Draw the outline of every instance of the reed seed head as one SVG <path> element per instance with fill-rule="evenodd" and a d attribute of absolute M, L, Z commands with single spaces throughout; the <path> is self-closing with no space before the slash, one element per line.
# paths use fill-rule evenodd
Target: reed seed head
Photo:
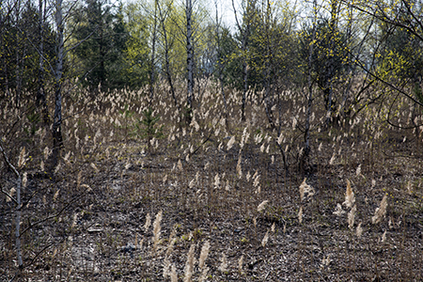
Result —
<path fill-rule="evenodd" d="M 375 224 L 379 223 L 384 217 L 386 213 L 387 205 L 387 197 L 385 194 L 381 202 L 379 207 L 375 210 L 375 213 L 373 217 L 372 218 L 372 223 Z"/>
<path fill-rule="evenodd" d="M 347 187 L 345 195 L 345 200 L 343 204 L 350 208 L 354 205 L 355 201 L 355 197 L 351 187 L 351 184 L 349 180 L 347 178 Z"/>

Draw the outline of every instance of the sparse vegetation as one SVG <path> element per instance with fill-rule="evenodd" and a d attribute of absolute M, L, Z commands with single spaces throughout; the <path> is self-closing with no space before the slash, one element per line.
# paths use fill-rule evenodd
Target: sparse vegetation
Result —
<path fill-rule="evenodd" d="M 225 27 L 217 0 L 213 14 L 205 1 L 132 1 L 126 4 L 101 0 L 69 1 L 65 0 L 35 1 L 5 0 L 0 10 L 0 281 L 414 281 L 423 281 L 423 155 L 422 151 L 423 127 L 422 83 L 423 79 L 423 4 L 406 1 L 267 1 L 245 0 L 239 6 L 233 1 L 233 26 Z"/>
<path fill-rule="evenodd" d="M 64 99 L 64 108 L 69 109 L 63 125 L 64 147 L 56 172 L 45 171 L 42 164 L 49 161 L 49 144 L 53 141 L 40 122 L 28 117 L 25 107 L 11 111 L 3 99 L 1 128 L 7 129 L 1 143 L 11 163 L 15 164 L 23 178 L 22 184 L 21 233 L 23 267 L 20 277 L 24 281 L 43 279 L 75 281 L 136 280 L 164 281 L 283 280 L 371 281 L 375 277 L 385 280 L 421 280 L 423 205 L 423 182 L 421 153 L 416 146 L 415 133 L 386 125 L 376 106 L 361 112 L 346 127 L 334 126 L 325 131 L 325 109 L 316 107 L 313 114 L 324 118 L 313 120 L 311 134 L 311 164 L 308 172 L 298 172 L 301 126 L 292 126 L 293 114 L 299 125 L 303 124 L 303 96 L 294 92 L 286 93 L 280 104 L 296 101 L 296 107 L 285 108 L 279 118 L 285 130 L 280 134 L 268 127 L 264 105 L 252 101 L 247 104 L 246 121 L 240 123 L 240 94 L 228 91 L 228 116 L 223 110 L 222 96 L 214 94 L 214 84 L 210 81 L 201 102 L 195 103 L 191 125 L 187 126 L 165 89 L 157 89 L 158 100 L 151 101 L 139 92 L 111 95 L 99 94 L 93 101 L 79 95 Z M 2 160 L 1 179 L 1 281 L 10 280 L 17 272 L 14 228 L 14 210 L 17 204 L 11 199 L 16 191 L 16 178 Z M 121 111 L 132 111 L 134 120 L 143 120 L 150 105 L 159 118 L 154 120 L 165 136 L 153 142 L 142 136 L 129 134 L 133 127 L 115 125 L 126 123 Z M 108 105 L 102 112 L 87 110 L 100 101 Z M 284 149 L 289 168 L 287 177 L 278 144 Z M 397 117 L 405 124 L 407 115 L 405 107 Z M 144 154 L 149 143 L 155 148 L 153 152 Z M 26 128 L 38 127 L 34 134 L 28 134 Z M 380 113 L 384 111 L 384 105 L 378 105 Z"/>

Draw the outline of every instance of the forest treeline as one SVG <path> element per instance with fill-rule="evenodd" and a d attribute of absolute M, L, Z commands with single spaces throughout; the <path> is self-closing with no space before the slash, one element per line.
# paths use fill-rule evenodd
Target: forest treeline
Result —
<path fill-rule="evenodd" d="M 274 113 L 280 93 L 287 91 L 298 91 L 309 97 L 311 108 L 314 97 L 323 96 L 328 121 L 350 116 L 371 104 L 386 99 L 386 94 L 406 96 L 411 107 L 422 106 L 423 100 L 421 84 L 423 72 L 423 30 L 421 1 L 406 0 L 373 2 L 332 0 L 295 2 L 246 0 L 239 3 L 232 2 L 234 27 L 222 22 L 221 3 L 210 4 L 200 0 L 175 1 L 171 0 L 137 1 L 128 2 L 100 0 L 27 0 L 1 0 L 0 21 L 0 97 L 19 107 L 21 99 L 33 100 L 36 109 L 43 114 L 44 123 L 53 123 L 53 132 L 61 132 L 63 86 L 88 87 L 93 96 L 99 91 L 105 92 L 122 89 L 137 90 L 142 89 L 153 99 L 155 85 L 165 83 L 169 86 L 169 93 L 177 104 L 190 116 L 193 101 L 201 92 L 199 80 L 210 77 L 217 82 L 226 105 L 225 89 L 237 89 L 242 97 L 241 120 L 245 119 L 245 104 L 248 99 L 258 99 L 265 104 L 268 121 L 273 128 L 278 124 Z M 175 94 L 175 80 L 186 81 L 186 101 L 177 101 Z M 48 105 L 55 105 L 54 115 L 49 115 Z M 54 138 L 59 145 L 61 137 L 58 133 Z"/>

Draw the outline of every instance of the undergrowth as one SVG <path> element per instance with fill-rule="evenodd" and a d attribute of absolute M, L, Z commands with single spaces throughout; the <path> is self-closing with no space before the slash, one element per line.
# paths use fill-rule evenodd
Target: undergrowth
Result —
<path fill-rule="evenodd" d="M 326 128 L 323 103 L 316 98 L 311 119 L 311 156 L 306 170 L 297 171 L 302 152 L 306 102 L 301 94 L 291 91 L 282 92 L 275 111 L 276 127 L 269 126 L 264 105 L 253 97 L 248 99 L 245 122 L 240 122 L 241 93 L 227 89 L 227 112 L 214 82 L 206 83 L 194 102 L 191 124 L 187 124 L 183 114 L 168 94 L 166 86 L 158 87 L 153 100 L 149 100 L 143 91 L 129 92 L 100 93 L 92 100 L 81 89 L 65 99 L 63 128 L 64 146 L 58 166 L 53 170 L 48 170 L 52 143 L 50 129 L 32 112 L 30 102 L 18 109 L 11 107 L 6 98 L 1 101 L 1 135 L 5 150 L 12 163 L 17 164 L 24 147 L 24 162 L 19 171 L 25 176 L 21 225 L 24 268 L 18 280 L 25 281 L 295 281 L 422 281 L 423 180 L 421 146 L 422 133 L 393 127 L 385 122 L 388 103 L 371 105 L 357 114 Z M 1 166 L 0 225 L 0 281 L 13 279 L 17 271 L 14 232 L 14 203 L 7 195 L 13 196 L 16 179 L 2 160 Z M 398 123 L 411 124 L 404 100 L 397 113 Z M 288 174 L 285 168 L 280 147 L 286 156 Z M 184 94 L 180 92 L 177 98 L 182 101 Z"/>

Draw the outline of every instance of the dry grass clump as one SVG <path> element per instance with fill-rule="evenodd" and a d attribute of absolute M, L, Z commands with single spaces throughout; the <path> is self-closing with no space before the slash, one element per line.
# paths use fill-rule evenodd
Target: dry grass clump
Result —
<path fill-rule="evenodd" d="M 347 178 L 347 187 L 345 195 L 345 201 L 342 203 L 349 208 L 352 208 L 355 202 L 355 196 L 353 191 L 352 190 L 350 181 Z"/>
<path fill-rule="evenodd" d="M 109 94 L 101 93 L 90 100 L 82 95 L 64 101 L 69 116 L 63 123 L 65 146 L 56 168 L 51 172 L 51 140 L 49 129 L 41 126 L 32 136 L 19 128 L 29 128 L 30 122 L 14 109 L 7 111 L 0 107 L 2 136 L 8 127 L 14 139 L 5 143 L 5 148 L 22 175 L 22 228 L 23 256 L 26 267 L 23 272 L 26 280 L 177 281 L 294 281 L 305 280 L 368 281 L 377 275 L 386 280 L 421 280 L 420 232 L 423 206 L 423 182 L 420 176 L 422 162 L 415 156 L 419 153 L 413 142 L 414 134 L 382 124 L 388 110 L 383 105 L 371 106 L 333 126 L 324 126 L 326 113 L 321 97 L 317 97 L 312 115 L 310 168 L 303 174 L 298 169 L 303 150 L 303 133 L 306 102 L 300 92 L 285 89 L 275 98 L 273 110 L 274 126 L 269 126 L 265 105 L 250 92 L 248 99 L 245 122 L 240 121 L 240 93 L 226 88 L 227 112 L 223 112 L 223 100 L 218 86 L 211 81 L 206 85 L 203 80 L 199 86 L 204 87 L 195 101 L 191 124 L 187 125 L 185 118 L 168 94 L 169 89 L 164 85 L 159 85 L 152 101 L 141 92 L 124 91 Z M 1 188 L 0 247 L 0 281 L 10 281 L 15 272 L 14 202 L 10 197 L 16 197 L 16 180 L 2 161 L 0 165 Z M 149 106 L 153 109 L 152 116 L 161 118 L 155 126 L 164 134 L 150 139 L 134 133 L 137 122 Z M 184 102 L 183 82 L 178 82 L 177 101 Z M 372 205 L 381 193 L 385 194 L 377 209 Z M 397 116 L 404 125 L 408 117 L 401 114 Z M 388 196 L 389 200 L 389 223 L 382 220 L 387 216 Z M 18 120 L 17 126 L 11 127 L 11 119 Z M 403 103 L 402 110 L 409 111 Z"/>
<path fill-rule="evenodd" d="M 315 189 L 306 183 L 307 178 L 304 178 L 304 179 L 300 186 L 299 185 L 300 199 L 302 203 L 306 194 L 307 196 L 308 197 L 312 197 L 315 193 Z"/>
<path fill-rule="evenodd" d="M 161 224 L 162 216 L 162 211 L 161 211 L 159 212 L 158 212 L 153 223 L 153 236 L 154 250 L 157 251 L 158 244 L 160 243 Z"/>
<path fill-rule="evenodd" d="M 384 196 L 378 208 L 376 208 L 374 215 L 372 218 L 372 222 L 373 224 L 377 224 L 380 223 L 385 216 L 387 208 L 388 203 L 387 200 L 387 195 L 384 195 Z"/>

